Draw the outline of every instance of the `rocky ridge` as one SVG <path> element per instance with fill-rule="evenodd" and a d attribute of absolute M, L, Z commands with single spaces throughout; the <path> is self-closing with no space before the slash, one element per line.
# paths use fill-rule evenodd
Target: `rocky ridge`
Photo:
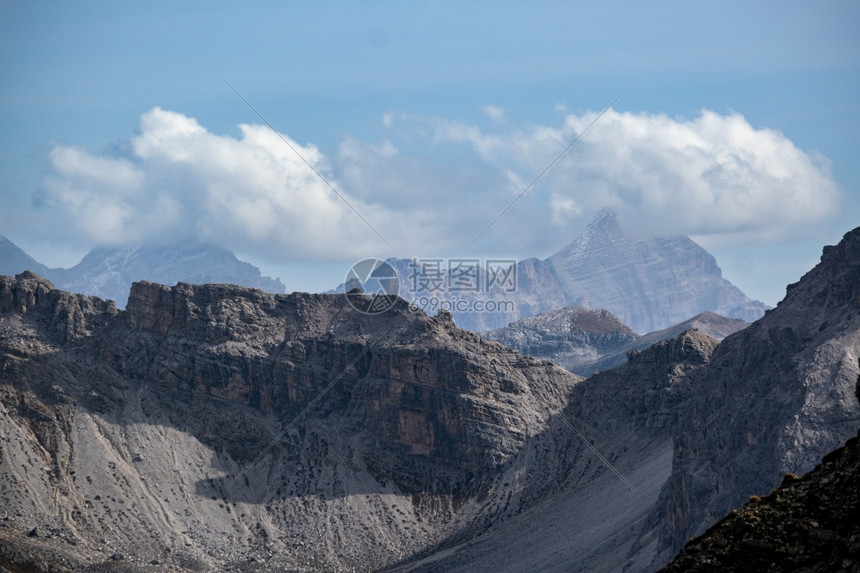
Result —
<path fill-rule="evenodd" d="M 788 286 L 786 297 L 764 317 L 743 330 L 726 338 L 715 350 L 708 367 L 695 374 L 691 381 L 696 389 L 684 406 L 679 424 L 685 429 L 675 437 L 672 475 L 665 486 L 651 524 L 661 532 L 662 560 L 669 560 L 688 539 L 701 532 L 752 495 L 763 495 L 775 488 L 786 473 L 802 474 L 814 468 L 822 454 L 842 445 L 860 427 L 860 408 L 854 396 L 860 355 L 860 227 L 846 234 L 840 244 L 824 248 L 820 263 L 795 284 Z"/>
<path fill-rule="evenodd" d="M 601 358 L 635 342 L 639 337 L 629 328 L 618 321 L 610 312 L 603 310 L 593 310 L 580 307 L 567 307 L 562 309 L 549 311 L 514 322 L 503 328 L 484 333 L 483 338 L 497 341 L 524 354 L 550 360 L 571 371 L 579 374 Z"/>
<path fill-rule="evenodd" d="M 409 312 L 405 304 L 379 317 L 356 312 L 341 295 L 273 295 L 252 289 L 220 285 L 167 287 L 144 282 L 134 284 L 127 311 L 117 311 L 112 302 L 55 291 L 48 281 L 27 273 L 0 279 L 0 503 L 3 508 L 1 534 L 6 554 L 40 556 L 62 570 L 100 564 L 120 570 L 166 565 L 180 570 L 282 569 L 376 570 L 489 525 L 511 510 L 511 499 L 527 505 L 528 489 L 512 478 L 525 443 L 545 430 L 549 419 L 563 408 L 577 377 L 555 366 L 528 358 L 455 327 L 449 314 L 433 318 Z"/>
<path fill-rule="evenodd" d="M 749 323 L 741 319 L 728 318 L 709 312 L 703 312 L 689 319 L 665 329 L 646 334 L 607 353 L 585 367 L 574 370 L 577 374 L 588 376 L 595 372 L 614 368 L 626 362 L 629 354 L 646 349 L 660 341 L 673 338 L 688 330 L 695 330 L 718 341 L 747 327 Z"/>

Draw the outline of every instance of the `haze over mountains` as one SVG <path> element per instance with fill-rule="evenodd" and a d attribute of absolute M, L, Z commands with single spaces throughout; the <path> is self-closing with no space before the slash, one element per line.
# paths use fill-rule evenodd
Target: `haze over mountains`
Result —
<path fill-rule="evenodd" d="M 750 299 L 724 278 L 713 256 L 686 236 L 652 237 L 636 237 L 623 232 L 613 212 L 604 210 L 593 220 L 584 233 L 569 245 L 547 259 L 562 282 L 566 293 L 580 305 L 609 310 L 636 332 L 645 333 L 665 328 L 688 319 L 704 311 L 708 311 L 730 318 L 739 318 L 749 322 L 760 318 L 768 306 Z"/>
<path fill-rule="evenodd" d="M 165 246 L 144 246 L 116 248 L 98 247 L 92 250 L 74 267 L 67 269 L 51 269 L 36 261 L 6 238 L 0 235 L 0 273 L 12 276 L 26 270 L 32 271 L 50 280 L 60 288 L 70 291 L 112 300 L 122 309 L 125 305 L 133 281 L 146 280 L 168 284 L 183 282 L 193 284 L 221 283 L 248 286 L 274 293 L 282 293 L 286 290 L 281 280 L 263 276 L 258 268 L 248 263 L 238 260 L 232 252 L 212 244 L 188 243 Z"/>
<path fill-rule="evenodd" d="M 510 301 L 510 306 L 499 304 L 495 310 L 478 312 L 451 310 L 459 327 L 478 332 L 494 330 L 520 319 L 570 306 L 608 310 L 621 322 L 640 334 L 668 328 L 703 312 L 709 312 L 750 322 L 761 317 L 769 307 L 761 302 L 753 300 L 724 278 L 713 256 L 686 236 L 654 237 L 637 237 L 623 231 L 612 211 L 604 210 L 599 213 L 582 234 L 567 246 L 544 260 L 531 258 L 516 262 L 516 289 L 510 290 L 494 286 L 483 292 L 466 292 L 441 286 L 415 293 L 416 261 L 408 259 L 388 259 L 400 277 L 402 297 L 417 301 L 427 312 L 435 312 L 433 305 L 427 306 L 420 301 L 433 297 L 441 301 Z M 452 272 L 444 272 L 444 280 L 453 285 Z M 342 292 L 346 285 L 340 285 L 336 290 Z"/>
<path fill-rule="evenodd" d="M 456 326 L 447 312 L 431 318 L 400 302 L 391 311 L 374 316 L 358 311 L 340 295 L 275 295 L 236 286 L 135 283 L 125 312 L 102 300 L 56 291 L 47 281 L 29 273 L 0 279 L 0 503 L 0 556 L 19 565 L 79 569 L 92 563 L 116 571 L 156 570 L 163 565 L 186 571 L 245 569 L 456 571 L 653 570 L 668 562 L 690 536 L 703 531 L 752 494 L 767 494 L 787 472 L 803 473 L 858 430 L 860 406 L 854 396 L 860 351 L 860 227 L 823 252 L 821 262 L 790 289 L 778 308 L 721 342 L 692 330 L 631 355 L 628 363 L 585 380 L 554 365 L 526 357 Z"/>

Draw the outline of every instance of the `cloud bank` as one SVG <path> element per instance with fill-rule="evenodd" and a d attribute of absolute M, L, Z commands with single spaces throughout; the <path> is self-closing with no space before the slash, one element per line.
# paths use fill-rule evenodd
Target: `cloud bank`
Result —
<path fill-rule="evenodd" d="M 464 251 L 470 243 L 597 115 L 566 115 L 560 126 L 514 126 L 504 121 L 502 109 L 488 105 L 483 111 L 494 120 L 490 129 L 445 119 L 386 114 L 384 124 L 392 134 L 391 140 L 368 142 L 348 136 L 328 157 L 316 147 L 286 139 L 393 246 L 394 252 L 266 125 L 239 125 L 239 137 L 211 133 L 191 117 L 156 107 L 141 116 L 139 129 L 119 154 L 97 154 L 72 146 L 56 145 L 49 154 L 50 170 L 40 195 L 40 212 L 66 222 L 52 232 L 102 245 L 183 240 L 213 241 L 242 252 L 256 252 L 273 261 L 354 259 L 366 256 L 415 256 Z M 690 120 L 659 115 L 608 111 L 481 240 L 481 249 L 519 256 L 547 253 L 570 241 L 597 210 L 612 206 L 630 226 L 648 233 L 735 237 L 756 241 L 772 240 L 827 219 L 838 210 L 839 192 L 825 159 L 803 151 L 777 130 L 755 128 L 740 114 L 721 115 L 707 110 Z"/>
<path fill-rule="evenodd" d="M 753 128 L 741 114 L 722 115 L 706 110 L 693 120 L 674 119 L 664 115 L 621 113 L 609 109 L 547 173 L 536 187 L 549 189 L 548 221 L 564 225 L 605 206 L 616 209 L 628 225 L 646 233 L 681 233 L 699 235 L 722 235 L 741 234 L 763 240 L 777 239 L 797 228 L 823 220 L 837 212 L 840 192 L 825 158 L 803 152 L 779 131 Z M 438 141 L 469 145 L 484 160 L 508 171 L 513 189 L 529 184 L 519 174 L 539 174 L 559 153 L 597 118 L 596 112 L 580 116 L 568 115 L 561 127 L 534 126 L 514 133 L 485 133 L 472 125 L 442 120 L 431 120 Z"/>

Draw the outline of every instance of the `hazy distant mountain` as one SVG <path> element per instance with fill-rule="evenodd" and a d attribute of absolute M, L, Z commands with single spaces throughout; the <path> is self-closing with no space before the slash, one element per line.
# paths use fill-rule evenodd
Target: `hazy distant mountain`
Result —
<path fill-rule="evenodd" d="M 624 233 L 612 212 L 604 210 L 595 218 L 582 235 L 565 248 L 547 259 L 562 282 L 568 296 L 591 308 L 608 309 L 636 332 L 643 333 L 663 329 L 704 311 L 710 311 L 723 316 L 751 321 L 760 318 L 769 307 L 761 302 L 752 300 L 723 277 L 714 257 L 686 236 L 639 238 Z"/>
<path fill-rule="evenodd" d="M 262 276 L 259 269 L 247 262 L 239 261 L 233 253 L 223 248 L 208 244 L 194 243 L 156 247 L 97 248 L 88 253 L 79 264 L 69 270 L 58 287 L 73 292 L 93 295 L 114 300 L 121 306 L 125 305 L 132 282 L 143 280 L 165 284 L 181 282 L 193 284 L 222 283 L 253 287 L 272 293 L 284 293 L 285 287 L 280 280 Z"/>
<path fill-rule="evenodd" d="M 258 268 L 246 262 L 241 261 L 229 250 L 210 244 L 194 243 L 155 247 L 151 246 L 136 246 L 117 248 L 98 247 L 89 252 L 78 264 L 69 269 L 50 269 L 39 263 L 5 238 L 0 237 L 0 273 L 11 276 L 29 270 L 48 278 L 60 289 L 116 301 L 120 308 L 125 306 L 132 282 L 143 280 L 165 284 L 181 282 L 193 284 L 218 283 L 233 284 L 251 287 L 274 293 L 283 293 L 286 287 L 280 280 L 262 276 Z"/>
<path fill-rule="evenodd" d="M 623 323 L 639 334 L 671 327 L 705 311 L 750 322 L 761 317 L 769 306 L 750 298 L 724 278 L 713 256 L 686 236 L 637 238 L 623 232 L 614 214 L 603 210 L 579 237 L 564 249 L 544 260 L 529 258 L 516 263 L 516 285 L 513 290 L 489 285 L 487 263 L 484 259 L 478 271 L 483 281 L 477 291 L 453 290 L 447 286 L 453 284 L 454 274 L 443 259 L 433 290 L 417 290 L 424 275 L 422 260 L 388 259 L 400 278 L 402 298 L 416 302 L 426 313 L 435 314 L 443 303 L 457 302 L 463 310 L 449 306 L 459 327 L 479 333 L 501 328 L 512 322 L 544 312 L 574 306 L 608 310 Z M 476 312 L 473 302 L 493 304 Z M 343 284 L 331 292 L 345 292 Z"/>
<path fill-rule="evenodd" d="M 4 236 L 0 235 L 0 275 L 13 276 L 26 270 L 29 270 L 45 277 L 50 277 L 52 273 L 48 267 L 38 262 Z"/>
<path fill-rule="evenodd" d="M 395 268 L 401 280 L 401 296 L 410 302 L 414 301 L 421 309 L 430 314 L 436 314 L 442 303 L 434 305 L 433 300 L 460 303 L 465 310 L 457 310 L 453 308 L 440 308 L 444 310 L 451 310 L 459 327 L 477 332 L 482 332 L 500 328 L 521 318 L 577 304 L 567 294 L 562 283 L 552 266 L 545 261 L 535 258 L 529 258 L 515 263 L 516 287 L 511 293 L 506 287 L 495 285 L 487 287 L 487 269 L 485 264 L 477 268 L 482 280 L 479 291 L 453 290 L 444 287 L 430 291 L 422 291 L 419 282 L 424 278 L 423 271 L 416 270 L 416 261 L 408 259 L 391 259 L 387 261 Z M 451 285 L 453 272 L 444 271 L 445 284 Z M 484 304 L 479 312 L 470 305 L 490 302 L 494 305 Z"/>

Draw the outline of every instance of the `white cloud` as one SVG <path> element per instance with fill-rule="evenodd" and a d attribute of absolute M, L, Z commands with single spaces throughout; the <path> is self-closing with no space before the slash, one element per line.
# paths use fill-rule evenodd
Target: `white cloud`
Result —
<path fill-rule="evenodd" d="M 382 242 L 316 174 L 267 126 L 240 125 L 241 138 L 211 134 L 191 117 L 155 108 L 141 116 L 140 133 L 129 142 L 132 153 L 129 158 L 98 157 L 73 147 L 57 146 L 49 155 L 54 172 L 45 182 L 47 204 L 66 214 L 79 232 L 94 242 L 111 244 L 184 237 L 222 242 L 237 248 L 261 250 L 274 257 L 308 257 L 355 256 L 379 249 Z M 284 137 L 319 172 L 327 171 L 323 156 L 314 146 L 302 146 Z M 347 200 L 368 219 L 385 225 L 387 214 L 356 199 Z"/>
<path fill-rule="evenodd" d="M 239 125 L 239 137 L 213 134 L 192 118 L 156 107 L 141 116 L 139 133 L 128 141 L 126 157 L 101 156 L 70 146 L 57 145 L 48 155 L 52 172 L 45 180 L 41 214 L 53 214 L 54 233 L 101 244 L 188 239 L 208 240 L 276 262 L 322 259 L 343 261 L 368 256 L 476 255 L 468 249 L 469 244 L 597 115 L 566 115 L 562 126 L 516 126 L 499 122 L 489 132 L 467 123 L 402 114 L 386 114 L 383 120 L 395 139 L 369 142 L 347 137 L 331 156 L 283 136 L 393 247 L 393 251 L 266 125 Z M 510 256 L 546 255 L 571 241 L 597 209 L 612 206 L 629 225 L 642 231 L 716 237 L 742 237 L 746 241 L 769 240 L 826 219 L 837 209 L 839 193 L 824 159 L 804 152 L 778 131 L 753 128 L 741 115 L 704 112 L 690 121 L 666 116 L 609 111 L 494 225 L 477 246 L 481 252 Z"/>
<path fill-rule="evenodd" d="M 503 108 L 493 105 L 487 105 L 481 108 L 482 111 L 495 122 L 499 123 L 503 121 L 505 116 L 505 113 Z"/>
<path fill-rule="evenodd" d="M 620 113 L 610 109 L 546 174 L 540 183 L 551 191 L 549 219 L 560 223 L 581 212 L 589 215 L 603 206 L 615 207 L 626 222 L 644 232 L 683 233 L 702 235 L 740 233 L 770 239 L 785 235 L 797 226 L 815 223 L 835 214 L 840 194 L 826 163 L 814 155 L 803 152 L 779 131 L 753 128 L 740 114 L 722 115 L 706 110 L 693 120 L 677 120 L 661 114 Z M 515 166 L 519 172 L 538 174 L 579 134 L 596 118 L 595 112 L 580 116 L 568 115 L 562 127 L 535 126 L 509 134 L 485 134 L 475 127 L 455 122 L 438 121 L 437 138 L 455 143 L 470 143 L 480 158 L 493 164 Z"/>

